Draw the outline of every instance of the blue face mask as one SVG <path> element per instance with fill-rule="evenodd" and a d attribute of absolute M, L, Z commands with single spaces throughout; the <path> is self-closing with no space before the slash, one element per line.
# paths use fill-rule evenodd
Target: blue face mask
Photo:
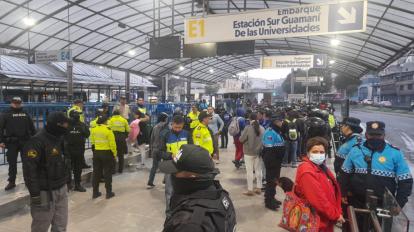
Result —
<path fill-rule="evenodd" d="M 310 161 L 314 163 L 314 164 L 321 165 L 325 160 L 325 153 L 310 153 L 309 156 Z"/>
<path fill-rule="evenodd" d="M 366 140 L 367 144 L 371 149 L 376 150 L 380 150 L 384 147 L 385 143 L 386 142 L 382 139 L 372 138 L 374 139 L 368 139 Z"/>

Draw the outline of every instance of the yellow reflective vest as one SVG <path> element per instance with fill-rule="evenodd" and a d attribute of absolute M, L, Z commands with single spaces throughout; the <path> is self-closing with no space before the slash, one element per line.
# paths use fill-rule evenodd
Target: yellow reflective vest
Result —
<path fill-rule="evenodd" d="M 200 112 L 197 111 L 197 113 L 195 113 L 192 111 L 186 116 L 192 120 L 190 124 L 190 128 L 193 129 L 199 124 L 199 120 L 198 117 L 200 113 Z"/>
<path fill-rule="evenodd" d="M 146 114 L 147 113 L 147 109 L 144 107 L 138 107 L 138 109 L 141 113 Z"/>
<path fill-rule="evenodd" d="M 70 114 L 72 111 L 76 111 L 80 113 L 80 121 L 84 123 L 85 122 L 85 118 L 83 112 L 83 110 L 78 106 L 74 105 L 67 111 L 67 115 L 70 119 Z"/>
<path fill-rule="evenodd" d="M 114 133 L 113 132 L 107 125 L 99 124 L 97 126 L 91 129 L 90 141 L 92 145 L 94 145 L 95 150 L 111 150 L 115 158 L 117 155 L 117 151 Z"/>
<path fill-rule="evenodd" d="M 97 126 L 97 123 L 98 117 L 97 117 L 91 121 L 90 124 L 90 129 L 91 129 Z"/>
<path fill-rule="evenodd" d="M 331 129 L 335 127 L 336 124 L 334 115 L 332 114 L 330 114 L 328 119 L 328 123 L 329 123 Z"/>
<path fill-rule="evenodd" d="M 117 132 L 129 132 L 130 130 L 130 128 L 128 122 L 125 118 L 120 115 L 115 115 L 111 117 L 111 118 L 108 122 L 108 126 L 112 131 Z"/>
<path fill-rule="evenodd" d="M 211 156 L 213 154 L 214 150 L 213 140 L 212 135 L 209 130 L 208 127 L 201 123 L 199 123 L 197 127 L 194 129 L 193 134 L 193 140 L 194 144 L 203 148 L 207 150 Z"/>

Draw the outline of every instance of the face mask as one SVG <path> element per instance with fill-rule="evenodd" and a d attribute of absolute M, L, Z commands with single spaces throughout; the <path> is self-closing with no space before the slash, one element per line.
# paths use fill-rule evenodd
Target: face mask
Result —
<path fill-rule="evenodd" d="M 319 165 L 321 165 L 325 160 L 325 154 L 323 153 L 324 154 L 316 153 L 310 153 L 310 159 L 309 157 L 310 161 L 311 161 L 316 164 Z"/>
<path fill-rule="evenodd" d="M 371 148 L 375 150 L 380 150 L 384 147 L 385 143 L 386 142 L 382 139 L 367 139 L 367 145 Z"/>

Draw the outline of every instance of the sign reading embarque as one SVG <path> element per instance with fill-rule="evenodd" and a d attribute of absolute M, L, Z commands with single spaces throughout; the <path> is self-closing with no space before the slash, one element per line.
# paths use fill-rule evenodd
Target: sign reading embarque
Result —
<path fill-rule="evenodd" d="M 246 40 L 269 39 L 288 37 L 292 37 L 359 32 L 366 30 L 367 12 L 367 1 L 361 0 L 349 0 L 351 1 L 318 4 L 300 5 L 286 8 L 255 11 L 248 11 L 243 13 L 233 14 L 219 14 L 200 18 L 194 17 L 185 19 L 185 44 Z"/>
<path fill-rule="evenodd" d="M 260 68 L 265 69 L 272 69 L 293 68 L 305 69 L 314 68 L 325 68 L 327 61 L 327 54 L 317 54 L 315 55 L 300 55 L 278 56 L 265 56 L 261 58 Z"/>

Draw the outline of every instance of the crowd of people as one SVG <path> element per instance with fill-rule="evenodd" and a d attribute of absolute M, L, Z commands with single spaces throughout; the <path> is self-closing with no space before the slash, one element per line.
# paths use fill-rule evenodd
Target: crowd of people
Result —
<path fill-rule="evenodd" d="M 171 116 L 164 112 L 157 115 L 157 124 L 152 126 L 143 98 L 137 100 L 136 110 L 132 110 L 123 96 L 110 113 L 107 103 L 98 110 L 94 119 L 87 126 L 83 110 L 83 102 L 77 99 L 67 112 L 53 112 L 48 115 L 45 128 L 37 132 L 29 115 L 23 111 L 20 97 L 14 97 L 9 110 L 3 113 L 0 119 L 0 146 L 6 148 L 9 165 L 9 183 L 4 190 L 8 191 L 16 187 L 17 157 L 21 151 L 24 179 L 31 198 L 32 231 L 47 231 L 51 225 L 53 231 L 66 231 L 68 212 L 68 190 L 87 192 L 81 182 L 82 169 L 90 167 L 85 162 L 85 142 L 89 137 L 92 147 L 93 158 L 92 199 L 102 197 L 99 187 L 100 182 L 104 182 L 107 200 L 115 196 L 112 186 L 112 174 L 123 173 L 126 155 L 137 149 L 141 155 L 141 168 L 146 168 L 148 156 L 152 158 L 147 185 L 148 189 L 153 189 L 158 168 L 164 173 L 162 178 L 165 185 L 166 215 L 164 231 L 234 231 L 236 224 L 235 210 L 229 194 L 215 178 L 219 173 L 220 149 L 226 149 L 232 136 L 235 148 L 234 163 L 236 169 L 246 168 L 247 191 L 242 194 L 249 197 L 257 196 L 264 192 L 264 206 L 274 212 L 283 206 L 282 227 L 292 229 L 316 227 L 316 231 L 333 231 L 336 224 L 342 224 L 343 231 L 348 231 L 346 208 L 349 204 L 359 209 L 366 206 L 366 189 L 372 189 L 380 201 L 387 188 L 394 196 L 401 208 L 406 204 L 411 193 L 413 181 L 409 168 L 401 151 L 385 141 L 385 124 L 380 121 L 367 122 L 365 135 L 358 118 L 349 117 L 338 123 L 334 116 L 334 108 L 330 105 L 321 107 L 315 104 L 294 104 L 287 106 L 265 106 L 256 104 L 252 107 L 238 107 L 233 115 L 223 107 L 216 109 L 204 102 L 192 105 L 188 114 L 179 109 Z M 313 224 L 303 220 L 291 220 L 292 214 L 287 210 L 293 199 L 308 204 L 318 223 Z M 282 168 L 296 170 L 295 181 L 281 175 Z M 275 198 L 278 185 L 288 196 L 283 204 L 280 194 Z M 330 171 L 327 161 L 334 157 L 334 172 Z"/>

